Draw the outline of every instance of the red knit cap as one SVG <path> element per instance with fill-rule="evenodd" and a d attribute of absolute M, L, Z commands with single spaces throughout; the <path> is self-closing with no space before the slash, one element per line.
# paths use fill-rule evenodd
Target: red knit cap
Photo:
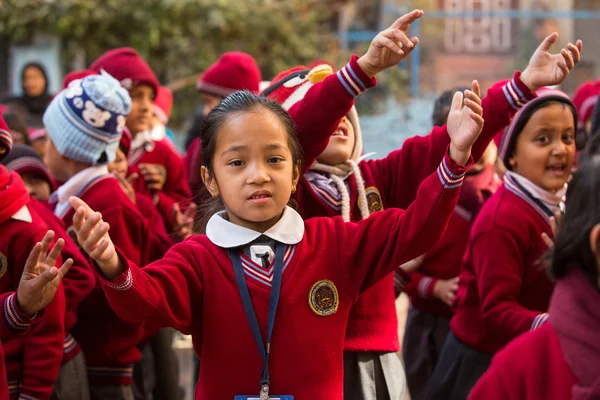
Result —
<path fill-rule="evenodd" d="M 259 86 L 261 79 L 261 73 L 255 60 L 251 55 L 243 52 L 228 52 L 223 54 L 217 62 L 207 69 L 201 78 L 197 81 L 197 89 L 202 92 L 223 98 L 236 91 L 243 90 L 248 90 L 257 95 L 259 90 Z"/>
<path fill-rule="evenodd" d="M 118 48 L 106 52 L 90 65 L 90 69 L 98 73 L 103 70 L 110 74 L 116 79 L 120 81 L 122 86 L 129 90 L 143 84 L 151 86 L 157 94 L 160 85 L 154 73 L 150 67 L 134 49 L 130 48 Z"/>
<path fill-rule="evenodd" d="M 86 77 L 91 75 L 95 75 L 99 74 L 95 71 L 86 69 L 87 70 L 74 71 L 69 73 L 64 77 L 63 84 L 63 89 L 66 89 L 72 81 L 85 78 Z"/>
<path fill-rule="evenodd" d="M 13 143 L 12 136 L 8 127 L 1 115 L 0 116 L 0 147 L 3 147 L 6 151 L 2 154 L 0 154 L 0 160 L 3 158 L 11 151 Z"/>
<path fill-rule="evenodd" d="M 157 93 L 154 103 L 154 114 L 160 119 L 162 123 L 166 125 L 168 123 L 173 103 L 173 96 L 172 92 L 168 87 L 160 86 Z"/>
<path fill-rule="evenodd" d="M 578 113 L 578 122 L 579 128 L 582 128 L 587 120 L 592 117 L 595 105 L 600 94 L 600 89 L 593 82 L 586 82 L 578 88 L 573 97 L 573 103 L 574 103 Z"/>

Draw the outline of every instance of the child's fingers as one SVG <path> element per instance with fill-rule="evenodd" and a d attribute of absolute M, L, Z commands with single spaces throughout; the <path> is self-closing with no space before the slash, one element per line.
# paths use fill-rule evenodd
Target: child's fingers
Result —
<path fill-rule="evenodd" d="M 465 99 L 464 102 L 465 106 L 466 106 L 473 112 L 479 115 L 482 115 L 483 111 L 483 110 L 482 106 L 469 99 Z"/>
<path fill-rule="evenodd" d="M 568 50 L 563 48 L 561 51 L 561 55 L 563 56 L 565 63 L 568 69 L 571 70 L 574 66 L 575 65 L 571 54 Z"/>
<path fill-rule="evenodd" d="M 576 46 L 580 54 L 582 52 L 583 44 L 582 40 L 578 40 L 576 43 Z"/>
<path fill-rule="evenodd" d="M 379 45 L 383 48 L 386 48 L 395 53 L 400 55 L 404 55 L 404 52 L 396 42 L 388 37 L 382 35 L 378 40 Z"/>
<path fill-rule="evenodd" d="M 393 39 L 396 43 L 400 43 L 402 44 L 401 48 L 405 48 L 409 49 L 413 47 L 414 47 L 414 45 L 410 39 L 401 31 L 396 29 L 391 29 L 387 31 L 386 32 L 386 37 Z"/>
<path fill-rule="evenodd" d="M 88 237 L 83 245 L 84 249 L 92 249 L 92 252 L 96 248 L 99 243 L 105 236 L 109 230 L 109 223 L 104 222 L 96 228 Z"/>
<path fill-rule="evenodd" d="M 567 46 L 573 57 L 573 60 L 575 64 L 578 64 L 580 61 L 581 56 L 580 51 L 577 46 L 572 44 L 573 43 L 568 43 L 568 45 Z"/>
<path fill-rule="evenodd" d="M 109 244 L 108 240 L 105 239 L 100 242 L 92 252 L 88 253 L 89 254 L 91 258 L 96 260 L 100 258 L 104 252 L 108 249 Z"/>
<path fill-rule="evenodd" d="M 549 51 L 553 44 L 557 41 L 559 36 L 558 33 L 554 32 L 545 38 L 538 48 L 538 50 L 544 51 L 545 52 Z"/>
<path fill-rule="evenodd" d="M 24 267 L 24 271 L 33 272 L 36 265 L 37 265 L 38 261 L 41 252 L 42 246 L 42 242 L 37 242 L 39 243 L 36 243 L 32 250 L 27 259 Z"/>
<path fill-rule="evenodd" d="M 186 219 L 190 219 L 193 221 L 195 217 L 197 209 L 196 205 L 195 203 L 191 203 L 188 207 L 185 212 Z"/>
<path fill-rule="evenodd" d="M 473 80 L 471 90 L 474 93 L 478 100 L 471 99 L 478 102 L 478 104 L 481 104 L 481 91 L 479 83 L 477 80 Z"/>
<path fill-rule="evenodd" d="M 53 281 L 56 277 L 58 273 L 58 269 L 56 267 L 52 267 L 43 272 L 33 279 L 31 283 L 32 287 L 32 291 L 38 293 L 42 291 L 46 285 Z"/>
<path fill-rule="evenodd" d="M 73 264 L 73 260 L 70 258 L 68 258 L 58 270 L 57 276 L 59 281 L 63 278 L 72 266 Z"/>
<path fill-rule="evenodd" d="M 179 205 L 176 203 L 175 203 L 172 208 L 172 216 L 175 221 L 176 224 L 178 225 L 182 223 L 183 216 L 182 215 Z"/>
<path fill-rule="evenodd" d="M 81 229 L 81 227 L 85 221 L 85 216 L 86 212 L 84 207 L 79 207 L 76 211 L 73 220 L 73 225 L 77 233 L 80 229 Z"/>
<path fill-rule="evenodd" d="M 470 117 L 477 125 L 481 126 L 480 127 L 484 125 L 484 120 L 482 116 L 478 114 L 472 112 L 470 113 Z"/>
<path fill-rule="evenodd" d="M 396 29 L 407 30 L 412 22 L 413 22 L 419 18 L 423 15 L 423 10 L 416 9 L 404 15 L 399 18 L 393 23 L 391 27 Z"/>
<path fill-rule="evenodd" d="M 557 65 L 558 67 L 564 75 L 565 76 L 567 76 L 568 75 L 570 71 L 566 64 L 564 60 L 560 61 L 558 61 Z"/>
<path fill-rule="evenodd" d="M 454 95 L 452 100 L 451 107 L 451 112 L 452 110 L 456 111 L 460 111 L 462 109 L 463 97 L 463 93 L 459 91 L 457 91 Z"/>
<path fill-rule="evenodd" d="M 55 265 L 56 261 L 60 255 L 65 243 L 64 239 L 60 238 L 53 247 L 50 252 L 46 258 L 45 262 L 46 264 L 47 265 L 51 267 Z"/>
<path fill-rule="evenodd" d="M 139 174 L 138 174 L 134 172 L 125 179 L 131 184 L 139 177 Z"/>
<path fill-rule="evenodd" d="M 83 224 L 79 230 L 78 235 L 78 239 L 79 243 L 83 246 L 83 245 L 91 234 L 95 227 L 99 224 L 102 219 L 101 214 L 97 212 L 93 213 Z"/>
<path fill-rule="evenodd" d="M 86 214 L 93 212 L 93 211 L 84 201 L 79 198 L 75 196 L 70 196 L 69 201 L 70 205 L 76 210 L 80 208 L 80 207 L 84 207 Z"/>
<path fill-rule="evenodd" d="M 554 243 L 550 237 L 545 233 L 545 232 L 541 235 L 544 242 L 548 248 L 552 247 L 554 244 Z"/>
<path fill-rule="evenodd" d="M 47 231 L 47 232 L 42 240 L 42 246 L 41 251 L 38 258 L 38 263 L 44 263 L 47 256 L 47 254 L 48 250 L 55 235 L 53 231 Z"/>

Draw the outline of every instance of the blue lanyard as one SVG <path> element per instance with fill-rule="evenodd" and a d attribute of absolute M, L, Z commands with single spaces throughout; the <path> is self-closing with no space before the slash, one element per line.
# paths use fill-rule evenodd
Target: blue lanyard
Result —
<path fill-rule="evenodd" d="M 264 363 L 260 384 L 261 390 L 268 393 L 270 382 L 270 378 L 268 362 L 273 327 L 278 303 L 280 295 L 283 270 L 283 264 L 285 245 L 281 243 L 277 243 L 275 257 L 274 273 L 270 295 L 268 321 L 268 328 L 266 346 L 263 341 L 255 311 L 250 296 L 239 253 L 235 251 L 231 253 L 236 280 L 246 315 L 254 338 Z"/>

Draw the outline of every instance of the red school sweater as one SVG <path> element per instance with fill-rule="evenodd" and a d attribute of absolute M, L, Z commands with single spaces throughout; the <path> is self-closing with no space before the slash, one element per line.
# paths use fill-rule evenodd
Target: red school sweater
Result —
<path fill-rule="evenodd" d="M 49 229 L 54 231 L 56 240 L 62 238 L 65 242 L 61 255 L 63 260 L 72 259 L 73 263 L 68 274 L 64 277 L 62 281 L 66 303 L 65 322 L 65 331 L 63 364 L 72 359 L 80 353 L 80 346 L 71 334 L 71 330 L 75 325 L 77 321 L 78 308 L 81 301 L 91 293 L 96 283 L 96 278 L 87 258 L 82 253 L 76 243 L 76 237 L 73 231 L 70 236 L 66 231 L 63 221 L 59 218 L 44 204 L 31 197 L 29 206 L 37 212 L 47 225 Z"/>
<path fill-rule="evenodd" d="M 539 329 L 521 336 L 509 344 L 493 358 L 490 368 L 480 379 L 469 396 L 469 400 L 567 400 L 572 398 L 572 390 L 577 381 L 566 361 L 558 337 L 551 324 L 546 323 Z"/>
<path fill-rule="evenodd" d="M 143 337 L 144 329 L 143 323 L 130 324 L 122 321 L 111 308 L 98 280 L 90 295 L 81 302 L 79 309 L 79 319 L 72 332 L 85 354 L 90 384 L 102 385 L 121 384 L 131 384 L 132 380 L 133 364 L 142 357 L 136 346 Z M 148 245 L 149 230 L 145 220 L 122 190 L 117 179 L 110 175 L 105 175 L 91 182 L 79 196 L 84 201 L 94 210 L 102 213 L 103 220 L 109 223 L 112 240 L 130 260 L 134 260 L 142 266 L 146 265 L 149 252 Z M 73 223 L 74 210 L 70 207 L 62 219 L 69 229 Z"/>
<path fill-rule="evenodd" d="M 450 142 L 446 126 L 434 128 L 427 137 L 416 136 L 404 142 L 402 148 L 391 153 L 384 159 L 363 161 L 359 164 L 371 212 L 391 208 L 405 208 L 414 201 L 419 184 L 436 169 Z M 394 352 L 399 350 L 393 274 L 361 295 L 351 312 L 347 332 L 345 349 L 349 351 L 369 351 Z M 323 142 L 321 135 L 328 135 L 334 131 L 340 118 L 346 114 L 352 104 L 352 97 L 340 82 L 335 80 L 339 73 L 310 88 L 304 99 L 293 106 L 289 111 L 296 124 L 300 142 L 306 157 L 306 165 L 310 166 L 327 145 L 327 141 Z M 501 87 L 491 87 L 483 101 L 483 115 L 485 122 L 482 132 L 473 147 L 472 153 L 475 160 L 479 159 L 497 132 L 509 124 L 511 116 L 525 103 L 535 97 L 520 80 L 520 72 L 516 71 L 513 79 Z M 299 212 L 304 219 L 322 216 L 334 217 L 339 214 L 306 178 L 302 178 L 298 186 L 296 197 Z M 357 199 L 358 195 L 355 179 L 351 177 L 346 180 L 349 186 L 352 222 L 362 219 Z M 349 64 L 358 79 L 353 86 L 367 88 L 375 84 L 359 68 L 355 56 Z"/>
<path fill-rule="evenodd" d="M 165 168 L 167 174 L 166 181 L 161 192 L 157 193 L 159 197 L 157 207 L 166 222 L 172 223 L 172 209 L 174 204 L 184 201 L 188 201 L 191 197 L 191 193 L 187 182 L 187 178 L 182 159 L 175 151 L 171 145 L 163 141 L 156 141 L 152 140 L 151 150 L 147 150 L 144 146 L 131 152 L 128 157 L 128 161 L 131 166 L 137 166 L 142 163 L 159 164 Z M 138 178 L 134 184 L 134 187 L 144 193 L 144 189 L 140 189 L 146 185 L 141 172 Z"/>
<path fill-rule="evenodd" d="M 476 216 L 486 200 L 496 191 L 500 183 L 496 178 L 493 166 L 489 165 L 476 174 L 466 174 L 457 206 L 451 218 L 447 228 L 441 240 L 427 253 L 419 270 L 413 273 L 411 281 L 407 285 L 405 289 L 410 298 L 411 303 L 416 309 L 442 317 L 450 318 L 453 313 L 451 307 L 433 296 L 433 288 L 438 280 L 448 280 L 459 276 L 462 258 L 468 243 L 471 226 Z"/>
<path fill-rule="evenodd" d="M 319 218 L 306 221 L 304 237 L 297 245 L 287 247 L 279 304 L 270 348 L 271 394 L 292 394 L 296 400 L 343 399 L 343 346 L 346 324 L 350 308 L 360 293 L 387 275 L 395 266 L 424 252 L 441 236 L 458 197 L 458 186 L 434 174 L 423 182 L 414 204 L 406 210 L 391 209 L 358 223 L 344 223 L 341 218 Z M 196 235 L 173 247 L 163 259 L 141 269 L 130 261 L 125 272 L 112 282 L 105 280 L 97 270 L 111 305 L 124 320 L 133 322 L 150 319 L 193 335 L 196 352 L 201 348 L 200 361 L 202 366 L 196 392 L 196 399 L 232 399 L 234 395 L 258 393 L 262 362 L 246 318 L 238 290 L 231 261 L 226 250 L 215 246 L 205 235 Z M 244 265 L 251 298 L 264 337 L 266 331 L 271 281 L 252 279 L 259 265 Z M 449 171 L 459 177 L 464 171 L 464 167 L 453 165 Z M 127 260 L 120 252 L 121 260 Z"/>
<path fill-rule="evenodd" d="M 535 208 L 533 202 L 524 194 L 511 191 L 505 184 L 485 203 L 472 228 L 469 244 L 465 253 L 459 280 L 455 314 L 450 323 L 451 330 L 462 343 L 480 352 L 494 354 L 519 335 L 537 327 L 545 320 L 553 286 L 539 260 L 547 248 L 541 237 L 542 232 L 552 235 L 548 218 L 540 208 Z"/>
<path fill-rule="evenodd" d="M 6 378 L 8 382 L 11 400 L 19 397 L 35 399 L 50 399 L 63 357 L 63 346 L 65 335 L 64 325 L 65 317 L 65 299 L 62 284 L 54 298 L 44 310 L 44 314 L 40 321 L 32 327 L 28 335 L 7 337 L 2 339 L 6 369 Z M 28 222 L 12 219 L 6 221 L 0 225 L 0 253 L 4 255 L 4 264 L 0 270 L 0 293 L 14 292 L 18 287 L 25 263 L 31 250 L 37 242 L 41 241 L 48 229 L 44 221 L 31 207 L 27 206 L 32 221 Z M 60 257 L 56 264 L 61 265 Z"/>

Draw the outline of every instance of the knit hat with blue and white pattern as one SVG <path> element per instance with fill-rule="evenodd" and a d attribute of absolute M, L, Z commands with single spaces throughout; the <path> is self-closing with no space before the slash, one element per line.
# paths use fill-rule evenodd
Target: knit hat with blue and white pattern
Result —
<path fill-rule="evenodd" d="M 110 162 L 114 160 L 127 117 L 131 109 L 131 100 L 127 90 L 122 87 L 121 83 L 105 72 L 101 74 L 89 76 L 71 82 L 68 87 L 56 95 L 44 114 L 43 121 L 47 132 L 59 153 L 67 158 L 93 165 Z"/>

